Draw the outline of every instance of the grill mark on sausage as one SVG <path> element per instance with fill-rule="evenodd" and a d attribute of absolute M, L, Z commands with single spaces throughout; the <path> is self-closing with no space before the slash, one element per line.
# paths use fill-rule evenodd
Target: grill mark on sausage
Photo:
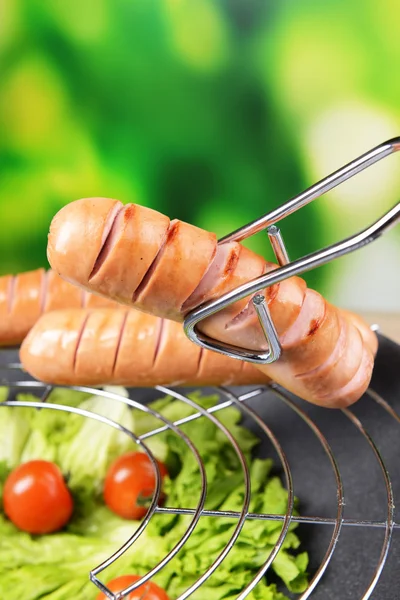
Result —
<path fill-rule="evenodd" d="M 187 309 L 185 307 L 190 305 L 190 299 L 194 293 L 198 288 L 201 284 L 209 271 L 213 263 L 217 256 L 218 243 L 215 243 L 211 257 L 207 267 L 204 272 L 201 278 L 199 283 L 193 291 L 191 295 L 184 301 L 180 307 L 180 311 L 184 314 L 185 314 L 185 309 L 187 313 Z M 205 294 L 205 298 L 204 298 L 203 302 L 207 300 L 207 294 Z"/>
<path fill-rule="evenodd" d="M 120 226 L 120 215 L 123 213 L 124 220 L 130 217 L 134 209 L 134 205 L 130 204 L 118 207 L 118 210 L 114 207 L 108 216 L 104 234 L 104 240 L 99 253 L 96 259 L 88 279 L 89 283 L 93 277 L 97 274 L 107 259 L 113 247 L 113 234 Z"/>
<path fill-rule="evenodd" d="M 237 314 L 230 322 L 226 323 L 225 329 L 229 329 L 229 327 L 233 325 L 238 321 L 239 321 L 244 317 L 251 311 L 252 305 L 251 301 L 255 294 L 250 296 L 247 304 L 240 313 Z M 241 253 L 244 247 L 240 245 L 238 252 L 235 251 L 234 255 L 236 258 L 233 268 L 236 268 L 241 256 Z M 266 269 L 264 266 L 262 275 L 264 274 Z M 227 275 L 229 270 L 226 270 Z M 232 259 L 231 256 L 229 263 Z"/>
<path fill-rule="evenodd" d="M 89 318 L 91 314 L 91 311 L 88 311 L 83 321 L 77 336 L 77 341 L 74 353 L 73 360 L 73 365 L 72 367 L 73 373 L 76 373 L 76 370 L 77 356 L 81 340 Z"/>
<path fill-rule="evenodd" d="M 46 308 L 46 304 L 48 292 L 49 275 L 49 271 L 44 271 L 42 275 L 40 290 L 40 314 L 44 313 Z"/>
<path fill-rule="evenodd" d="M 313 319 L 310 324 L 310 327 L 308 332 L 307 335 L 309 337 L 313 336 L 316 333 L 320 326 L 322 321 L 321 319 Z"/>
<path fill-rule="evenodd" d="M 160 260 L 168 242 L 174 239 L 177 233 L 177 226 L 180 221 L 171 221 L 167 230 L 165 236 L 155 257 L 153 261 L 136 289 L 133 293 L 132 298 L 132 302 L 134 303 L 143 291 L 149 282 L 152 276 L 157 265 Z"/>
<path fill-rule="evenodd" d="M 324 311 L 322 316 L 311 320 L 309 329 L 307 335 L 307 337 L 311 337 L 316 334 L 316 333 L 322 324 L 324 323 L 327 316 L 328 305 L 326 301 L 324 301 Z"/>
<path fill-rule="evenodd" d="M 115 353 L 114 360 L 111 373 L 113 377 L 114 375 L 117 364 L 119 354 L 122 343 L 123 336 L 125 329 L 129 313 L 128 309 L 124 315 L 119 334 Z"/>
<path fill-rule="evenodd" d="M 267 287 L 262 290 L 269 305 L 275 300 L 278 294 L 280 287 L 280 283 L 277 283 Z M 271 272 L 277 269 L 279 267 L 276 265 L 274 263 L 271 269 L 271 263 L 266 263 L 263 275 Z"/>
<path fill-rule="evenodd" d="M 157 359 L 160 351 L 162 339 L 164 334 L 165 319 L 161 318 L 159 321 L 159 323 L 157 335 L 157 339 L 155 347 L 154 355 L 153 360 L 153 367 L 156 365 Z"/>
<path fill-rule="evenodd" d="M 198 290 L 202 285 L 204 280 L 209 272 L 213 266 L 214 261 L 218 260 L 218 249 L 219 245 L 216 244 L 210 261 L 200 281 L 189 297 L 185 301 L 182 305 L 181 308 L 183 315 L 204 303 L 208 298 L 207 290 L 203 295 L 202 293 L 203 298 L 198 302 L 196 302 L 194 306 L 192 298 L 196 297 Z"/>
<path fill-rule="evenodd" d="M 176 238 L 179 231 L 180 224 L 180 220 L 175 220 L 171 222 L 168 233 L 167 234 L 167 242 L 170 243 Z"/>
<path fill-rule="evenodd" d="M 195 378 L 198 378 L 200 375 L 201 370 L 202 366 L 202 363 L 204 359 L 205 355 L 204 351 L 205 349 L 204 347 L 200 347 L 200 352 L 198 358 L 197 367 L 195 375 Z"/>
<path fill-rule="evenodd" d="M 263 291 L 267 300 L 268 304 L 272 304 L 272 303 L 276 298 L 278 294 L 280 286 L 280 282 L 264 289 Z"/>
<path fill-rule="evenodd" d="M 234 251 L 230 253 L 229 258 L 225 266 L 225 268 L 223 272 L 223 276 L 227 277 L 229 274 L 233 272 L 236 267 L 237 264 L 239 259 L 239 253 L 235 247 Z"/>
<path fill-rule="evenodd" d="M 341 331 L 331 355 L 320 365 L 310 370 L 303 373 L 296 374 L 295 378 L 299 379 L 306 378 L 317 375 L 324 370 L 328 364 L 330 368 L 334 368 L 341 359 L 342 359 L 346 352 L 347 348 L 347 344 L 345 342 L 343 345 L 343 337 L 347 335 L 348 325 L 346 319 L 341 319 Z"/>
<path fill-rule="evenodd" d="M 16 277 L 14 274 L 10 279 L 8 288 L 7 299 L 7 306 L 8 314 L 11 314 L 14 302 L 15 291 L 16 283 Z"/>

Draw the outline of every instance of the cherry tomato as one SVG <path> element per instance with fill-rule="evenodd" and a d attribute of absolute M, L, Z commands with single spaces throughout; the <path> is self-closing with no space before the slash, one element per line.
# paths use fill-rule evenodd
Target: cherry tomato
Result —
<path fill-rule="evenodd" d="M 146 454 L 139 452 L 133 452 L 122 456 L 115 461 L 110 467 L 105 480 L 104 491 L 104 500 L 108 507 L 115 513 L 121 517 L 127 519 L 141 519 L 147 512 L 146 506 L 140 505 L 140 499 L 151 498 L 154 492 L 156 485 L 156 476 L 152 462 Z M 162 478 L 168 474 L 167 469 L 163 463 L 158 462 L 160 473 Z"/>
<path fill-rule="evenodd" d="M 18 466 L 8 477 L 4 486 L 4 511 L 8 518 L 20 529 L 31 534 L 48 534 L 63 528 L 69 520 L 73 511 L 73 502 L 72 497 L 66 485 L 61 472 L 57 466 L 50 462 L 41 460 L 34 460 Z"/>
<path fill-rule="evenodd" d="M 169 600 L 167 593 L 153 582 L 147 582 L 140 586 L 123 599 L 125 600 Z M 141 578 L 136 575 L 125 575 L 117 578 L 108 583 L 107 586 L 112 592 L 120 592 L 139 580 Z M 106 596 L 102 593 L 97 596 L 96 600 L 106 600 Z"/>

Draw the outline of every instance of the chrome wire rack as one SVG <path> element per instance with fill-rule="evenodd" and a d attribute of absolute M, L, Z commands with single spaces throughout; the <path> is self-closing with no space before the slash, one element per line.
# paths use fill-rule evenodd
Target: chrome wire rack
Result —
<path fill-rule="evenodd" d="M 70 388 L 103 396 L 113 402 L 125 402 L 133 409 L 153 415 L 161 422 L 159 427 L 140 436 L 103 416 L 78 408 L 48 403 L 53 388 L 43 383 L 28 379 L 8 352 L 0 356 L 0 384 L 10 387 L 9 397 L 0 406 L 42 408 L 67 411 L 108 424 L 129 436 L 146 452 L 153 464 L 157 478 L 156 490 L 146 516 L 130 539 L 101 565 L 94 565 L 89 578 L 111 600 L 119 600 L 150 579 L 178 554 L 190 537 L 200 519 L 207 517 L 219 517 L 237 520 L 228 544 L 200 578 L 175 600 L 183 600 L 190 597 L 221 564 L 234 545 L 246 521 L 255 519 L 281 521 L 282 528 L 275 545 L 256 575 L 238 595 L 238 600 L 246 598 L 267 572 L 283 544 L 291 522 L 301 524 L 300 536 L 311 556 L 309 588 L 296 598 L 351 599 L 383 598 L 389 600 L 400 597 L 400 577 L 390 565 L 385 570 L 391 578 L 382 588 L 381 575 L 388 558 L 392 540 L 400 528 L 400 522 L 395 521 L 394 495 L 389 470 L 393 470 L 400 481 L 397 457 L 400 446 L 399 429 L 400 387 L 397 374 L 386 364 L 389 355 L 394 367 L 400 359 L 400 348 L 382 337 L 373 384 L 365 396 L 354 408 L 334 412 L 306 405 L 275 384 L 268 387 L 234 389 L 218 388 L 219 402 L 207 410 L 188 397 L 186 390 L 176 390 L 160 386 L 152 390 L 130 390 L 130 398 L 108 391 L 82 387 Z M 242 469 L 245 492 L 243 506 L 240 512 L 204 509 L 207 492 L 207 477 L 198 450 L 180 427 L 188 421 L 210 419 L 229 440 L 237 455 Z M 172 550 L 139 581 L 121 593 L 113 594 L 102 581 L 102 572 L 134 544 L 155 514 L 189 515 L 191 519 L 185 534 Z M 249 513 L 251 494 L 250 479 L 246 461 L 234 437 L 218 418 L 218 414 L 233 405 L 240 408 L 245 425 L 261 436 L 261 454 L 274 455 L 288 493 L 285 515 Z M 169 429 L 183 440 L 198 462 L 201 491 L 196 508 L 165 506 L 160 504 L 161 480 L 156 460 L 146 441 Z M 173 423 L 146 405 L 148 401 L 166 394 L 196 410 L 194 414 Z M 28 391 L 38 396 L 36 403 L 15 400 L 15 394 Z M 294 493 L 300 498 L 301 515 L 293 515 Z M 388 398 L 382 389 L 386 386 Z M 374 438 L 370 432 L 375 427 Z M 387 458 L 383 458 L 382 447 Z"/>

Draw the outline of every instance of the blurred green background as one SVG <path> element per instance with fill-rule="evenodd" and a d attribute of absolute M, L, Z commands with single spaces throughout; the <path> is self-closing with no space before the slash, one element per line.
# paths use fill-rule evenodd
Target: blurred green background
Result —
<path fill-rule="evenodd" d="M 63 204 L 84 196 L 105 196 L 141 203 L 223 235 L 275 207 L 376 144 L 400 134 L 400 6 L 398 0 L 280 0 L 36 0 L 0 0 L 0 238 L 1 274 L 46 266 L 46 235 L 51 218 Z M 291 257 L 297 257 L 349 234 L 368 224 L 400 198 L 399 157 L 393 156 L 281 223 Z M 307 280 L 335 302 L 356 309 L 398 310 L 400 306 L 400 228 L 370 247 L 309 275 Z M 248 244 L 271 258 L 266 234 L 260 234 Z"/>

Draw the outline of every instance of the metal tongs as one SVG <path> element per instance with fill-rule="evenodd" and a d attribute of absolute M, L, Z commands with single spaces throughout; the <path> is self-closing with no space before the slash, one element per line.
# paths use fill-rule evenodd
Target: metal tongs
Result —
<path fill-rule="evenodd" d="M 381 144 L 346 165 L 271 212 L 220 239 L 219 244 L 234 241 L 239 242 L 261 231 L 266 229 L 275 255 L 280 266 L 272 271 L 234 289 L 215 300 L 209 301 L 187 314 L 184 323 L 184 330 L 189 339 L 204 348 L 212 350 L 234 358 L 257 364 L 266 364 L 275 362 L 281 356 L 281 347 L 278 335 L 270 315 L 265 296 L 259 292 L 290 277 L 301 274 L 361 248 L 378 238 L 400 221 L 400 202 L 370 226 L 358 233 L 342 241 L 290 262 L 280 230 L 275 224 L 296 211 L 380 160 L 400 150 L 400 137 L 396 137 Z M 201 333 L 197 327 L 200 322 L 236 302 L 250 295 L 268 345 L 267 351 L 256 351 L 220 342 Z"/>

